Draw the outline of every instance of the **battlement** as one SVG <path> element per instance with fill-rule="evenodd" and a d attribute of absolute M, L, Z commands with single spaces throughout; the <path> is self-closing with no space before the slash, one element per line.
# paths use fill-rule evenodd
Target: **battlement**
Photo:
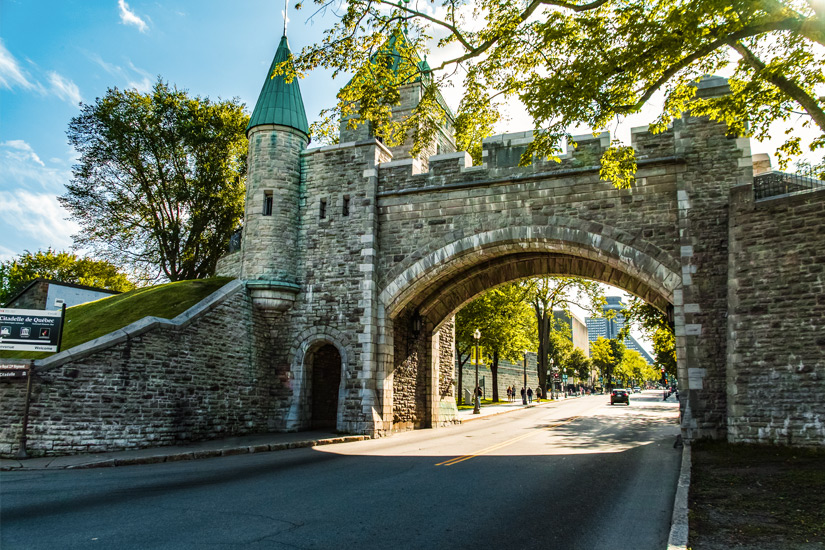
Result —
<path fill-rule="evenodd" d="M 473 181 L 528 177 L 542 175 L 561 175 L 598 170 L 601 157 L 611 144 L 610 132 L 603 132 L 597 135 L 587 134 L 572 136 L 566 151 L 559 156 L 560 162 L 544 159 L 535 159 L 531 165 L 523 167 L 519 166 L 521 158 L 534 138 L 533 130 L 492 136 L 482 141 L 482 164 L 474 166 L 470 156 L 466 151 L 430 156 L 427 163 L 415 159 L 393 160 L 378 165 L 380 193 L 393 193 L 410 191 L 424 188 L 460 186 Z M 639 160 L 653 160 L 659 158 L 672 158 L 676 152 L 673 128 L 658 134 L 652 134 L 646 126 L 631 129 L 631 142 Z"/>

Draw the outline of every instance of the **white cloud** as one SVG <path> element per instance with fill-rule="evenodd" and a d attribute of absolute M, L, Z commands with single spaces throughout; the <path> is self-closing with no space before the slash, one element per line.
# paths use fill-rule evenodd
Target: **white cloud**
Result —
<path fill-rule="evenodd" d="M 118 0 L 118 6 L 119 6 L 121 22 L 125 25 L 132 25 L 137 27 L 140 32 L 144 33 L 148 31 L 148 25 L 138 16 L 134 12 L 130 10 L 129 5 L 123 0 Z"/>
<path fill-rule="evenodd" d="M 56 72 L 53 71 L 48 73 L 48 79 L 51 85 L 51 91 L 60 98 L 67 101 L 75 106 L 82 101 L 78 86 L 72 81 L 62 76 Z"/>
<path fill-rule="evenodd" d="M 148 93 L 152 88 L 154 84 L 154 77 L 147 72 L 137 67 L 130 61 L 129 66 L 131 70 L 141 77 L 140 80 L 129 79 L 128 86 L 141 93 Z"/>
<path fill-rule="evenodd" d="M 15 87 L 21 87 L 27 89 L 35 88 L 35 86 L 27 77 L 17 61 L 5 47 L 0 38 L 0 87 L 8 89 Z"/>
<path fill-rule="evenodd" d="M 4 260 L 17 255 L 26 250 L 35 250 L 48 248 L 65 249 L 72 245 L 72 236 L 80 231 L 79 225 L 67 219 L 70 214 L 59 203 L 56 197 L 66 192 L 66 185 L 72 178 L 70 167 L 72 158 L 43 161 L 34 149 L 25 141 L 17 139 L 0 142 L 0 232 L 3 236 L 0 248 L 0 259 Z"/>
<path fill-rule="evenodd" d="M 154 84 L 154 79 L 152 75 L 145 71 L 137 67 L 130 61 L 128 61 L 128 70 L 118 65 L 106 62 L 97 53 L 86 53 L 87 56 L 95 63 L 105 70 L 109 74 L 125 82 L 127 88 L 133 88 L 141 93 L 145 93 L 149 92 Z"/>
<path fill-rule="evenodd" d="M 29 144 L 22 140 L 10 140 L 0 144 L 0 150 L 4 155 L 17 161 L 24 162 L 30 160 L 42 167 L 45 167 L 45 165 Z"/>
<path fill-rule="evenodd" d="M 7 244 L 16 245 L 19 253 L 26 249 L 48 248 L 65 249 L 72 245 L 71 235 L 79 232 L 79 226 L 74 222 L 67 220 L 68 213 L 58 202 L 55 194 L 35 193 L 22 189 L 8 191 L 0 191 L 0 218 L 5 226 L 2 230 L 7 236 L 11 230 L 14 242 L 8 241 Z M 8 254 L 6 247 L 3 253 Z"/>
<path fill-rule="evenodd" d="M 9 191 L 15 189 L 25 189 L 56 194 L 65 192 L 65 185 L 70 181 L 72 176 L 70 166 L 72 159 L 56 162 L 50 161 L 50 165 L 46 165 L 29 144 L 22 140 L 11 140 L 0 143 L 0 190 Z"/>

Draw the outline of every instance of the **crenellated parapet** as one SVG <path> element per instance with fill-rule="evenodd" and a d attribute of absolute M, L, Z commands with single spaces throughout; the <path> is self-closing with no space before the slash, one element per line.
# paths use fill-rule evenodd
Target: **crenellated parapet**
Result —
<path fill-rule="evenodd" d="M 596 135 L 588 134 L 573 136 L 565 152 L 559 156 L 559 161 L 535 158 L 529 166 L 519 166 L 522 156 L 533 141 L 534 131 L 493 135 L 482 142 L 482 164 L 474 166 L 470 156 L 466 151 L 431 156 L 426 162 L 416 159 L 393 160 L 379 165 L 379 193 L 395 193 L 442 187 L 446 189 L 475 182 L 493 182 L 499 180 L 561 176 L 599 169 L 600 159 L 611 143 L 610 133 L 606 132 Z M 673 128 L 661 133 L 655 134 L 645 127 L 631 129 L 631 142 L 636 152 L 637 159 L 643 164 L 665 159 L 672 162 L 676 154 Z"/>

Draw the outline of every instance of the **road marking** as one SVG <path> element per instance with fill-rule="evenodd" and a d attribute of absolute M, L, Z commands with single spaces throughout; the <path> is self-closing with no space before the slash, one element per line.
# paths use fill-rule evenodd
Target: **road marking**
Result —
<path fill-rule="evenodd" d="M 435 466 L 451 466 L 459 463 L 494 451 L 513 444 L 535 434 L 537 432 L 531 432 L 522 435 L 486 448 L 469 455 L 463 455 L 435 464 Z M 553 424 L 548 425 L 542 428 L 543 429 L 549 430 L 574 421 L 581 417 L 575 416 Z"/>

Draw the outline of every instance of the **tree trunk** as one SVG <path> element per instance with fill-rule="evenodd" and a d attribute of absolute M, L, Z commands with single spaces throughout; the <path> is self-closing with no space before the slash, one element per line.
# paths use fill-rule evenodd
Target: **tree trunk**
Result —
<path fill-rule="evenodd" d="M 549 349 L 549 318 L 545 311 L 540 310 L 538 307 L 534 307 L 537 319 L 538 339 L 537 370 L 537 374 L 540 387 L 545 391 L 547 387 L 548 355 Z"/>
<path fill-rule="evenodd" d="M 456 345 L 456 367 L 458 371 L 457 374 L 457 387 L 456 404 L 460 406 L 463 402 L 463 385 L 462 387 L 463 379 L 463 362 L 461 362 L 461 355 L 460 351 Z"/>
<path fill-rule="evenodd" d="M 458 372 L 457 374 L 458 378 L 458 383 L 456 401 L 457 405 L 463 404 L 463 366 L 470 359 L 470 354 L 467 353 L 466 358 L 462 359 L 464 355 L 458 346 L 456 341 L 456 348 L 457 360 L 456 360 Z M 470 348 L 467 348 L 468 352 Z"/>
<path fill-rule="evenodd" d="M 494 350 L 493 355 L 493 359 L 490 367 L 492 382 L 492 402 L 499 402 L 498 381 L 498 369 L 499 355 L 498 350 Z"/>

